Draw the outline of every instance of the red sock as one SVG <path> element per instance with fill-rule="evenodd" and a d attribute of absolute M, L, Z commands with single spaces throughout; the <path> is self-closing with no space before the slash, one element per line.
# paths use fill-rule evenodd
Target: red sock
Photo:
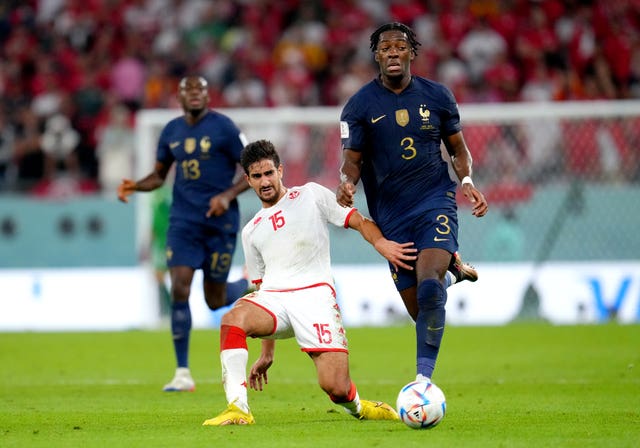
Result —
<path fill-rule="evenodd" d="M 342 400 L 338 401 L 339 399 L 336 397 L 330 394 L 329 396 L 331 400 L 332 401 L 337 404 L 342 403 L 347 403 L 353 401 L 355 398 L 357 390 L 355 385 L 353 381 L 351 381 L 351 384 L 349 392 L 347 396 L 346 400 Z"/>
<path fill-rule="evenodd" d="M 236 326 L 226 325 L 221 325 L 220 342 L 220 350 L 235 349 L 241 348 L 248 349 L 246 341 L 247 336 L 244 330 Z"/>

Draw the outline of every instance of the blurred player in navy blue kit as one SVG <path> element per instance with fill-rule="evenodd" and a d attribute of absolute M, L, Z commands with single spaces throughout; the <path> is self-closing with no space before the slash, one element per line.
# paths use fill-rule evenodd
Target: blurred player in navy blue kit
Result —
<path fill-rule="evenodd" d="M 177 364 L 175 377 L 164 387 L 164 391 L 191 391 L 196 388 L 188 366 L 189 339 L 191 328 L 191 313 L 189 305 L 190 286 L 196 269 L 202 269 L 204 275 L 203 287 L 205 299 L 209 308 L 214 310 L 232 303 L 246 291 L 248 284 L 246 278 L 227 284 L 240 223 L 239 209 L 236 197 L 249 188 L 239 164 L 240 154 L 247 141 L 235 124 L 226 116 L 209 109 L 208 81 L 198 76 L 187 76 L 180 81 L 178 96 L 185 115 L 170 121 L 163 129 L 159 139 L 154 170 L 147 176 L 137 181 L 124 179 L 117 189 L 118 198 L 125 203 L 131 193 L 153 191 L 163 185 L 172 166 L 176 165 L 172 204 L 170 212 L 166 252 L 171 281 L 171 327 Z"/>
<path fill-rule="evenodd" d="M 431 380 L 445 327 L 446 288 L 457 281 L 478 279 L 477 272 L 458 256 L 458 226 L 456 196 L 457 183 L 450 178 L 447 164 L 442 157 L 440 147 L 443 142 L 450 157 L 453 169 L 461 183 L 461 192 L 472 202 L 472 214 L 478 217 L 486 215 L 488 205 L 483 194 L 474 187 L 472 180 L 472 158 L 464 139 L 456 100 L 448 88 L 431 80 L 411 75 L 410 66 L 420 44 L 409 27 L 397 22 L 383 25 L 371 34 L 370 45 L 381 74 L 362 88 L 349 99 L 342 112 L 340 121 L 343 156 L 341 168 L 341 182 L 336 193 L 337 201 L 344 206 L 352 206 L 357 183 L 361 178 L 370 214 L 388 240 L 414 242 L 419 252 L 414 271 L 392 269 L 393 280 L 411 317 L 416 321 L 417 358 L 417 380 Z"/>

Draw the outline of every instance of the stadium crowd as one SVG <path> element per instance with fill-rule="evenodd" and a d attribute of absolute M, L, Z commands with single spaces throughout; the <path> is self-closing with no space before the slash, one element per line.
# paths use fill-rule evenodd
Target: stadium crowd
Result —
<path fill-rule="evenodd" d="M 636 0 L 433 0 L 278 0 L 4 0 L 0 6 L 0 191 L 28 192 L 47 196 L 81 192 L 112 191 L 123 176 L 129 175 L 134 151 L 133 120 L 137 109 L 178 107 L 175 95 L 177 81 L 188 72 L 202 74 L 210 81 L 211 107 L 337 106 L 377 74 L 367 42 L 371 31 L 380 23 L 395 20 L 413 26 L 422 45 L 412 71 L 444 83 L 451 88 L 460 103 L 470 103 L 640 98 L 640 2 Z"/>

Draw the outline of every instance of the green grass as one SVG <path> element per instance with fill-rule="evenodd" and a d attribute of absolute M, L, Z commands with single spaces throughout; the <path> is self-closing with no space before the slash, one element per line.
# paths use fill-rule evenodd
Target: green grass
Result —
<path fill-rule="evenodd" d="M 226 405 L 220 379 L 218 331 L 195 331 L 192 337 L 191 367 L 198 386 L 195 393 L 167 394 L 160 391 L 174 370 L 169 331 L 107 333 L 0 333 L 0 446 L 5 447 L 288 447 L 424 447 L 429 446 L 500 447 L 636 447 L 640 438 L 640 325 L 554 326 L 539 324 L 520 324 L 501 327 L 448 327 L 434 380 L 447 394 L 447 416 L 437 428 L 425 431 L 412 430 L 397 422 L 358 421 L 345 414 L 324 395 L 317 385 L 312 362 L 300 352 L 294 340 L 279 341 L 268 387 L 262 392 L 249 391 L 249 399 L 257 424 L 249 427 L 202 427 L 201 422 L 217 414 Z M 351 373 L 363 398 L 383 400 L 394 404 L 399 388 L 414 377 L 414 333 L 412 327 L 356 328 L 348 330 L 351 352 Z M 257 357 L 260 341 L 250 340 L 250 364 Z"/>

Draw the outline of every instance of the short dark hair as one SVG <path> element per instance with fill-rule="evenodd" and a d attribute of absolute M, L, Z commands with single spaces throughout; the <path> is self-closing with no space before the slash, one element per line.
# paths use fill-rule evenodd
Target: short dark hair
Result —
<path fill-rule="evenodd" d="M 408 26 L 399 22 L 391 22 L 383 25 L 378 28 L 371 34 L 370 39 L 370 48 L 372 52 L 375 52 L 379 43 L 380 35 L 384 32 L 392 30 L 397 30 L 402 32 L 406 34 L 414 56 L 417 55 L 417 50 L 421 43 L 417 39 L 415 32 Z"/>
<path fill-rule="evenodd" d="M 249 174 L 249 168 L 252 164 L 260 161 L 266 159 L 272 160 L 276 168 L 281 165 L 280 158 L 273 144 L 267 140 L 257 140 L 245 146 L 240 155 L 240 163 L 247 175 Z"/>

